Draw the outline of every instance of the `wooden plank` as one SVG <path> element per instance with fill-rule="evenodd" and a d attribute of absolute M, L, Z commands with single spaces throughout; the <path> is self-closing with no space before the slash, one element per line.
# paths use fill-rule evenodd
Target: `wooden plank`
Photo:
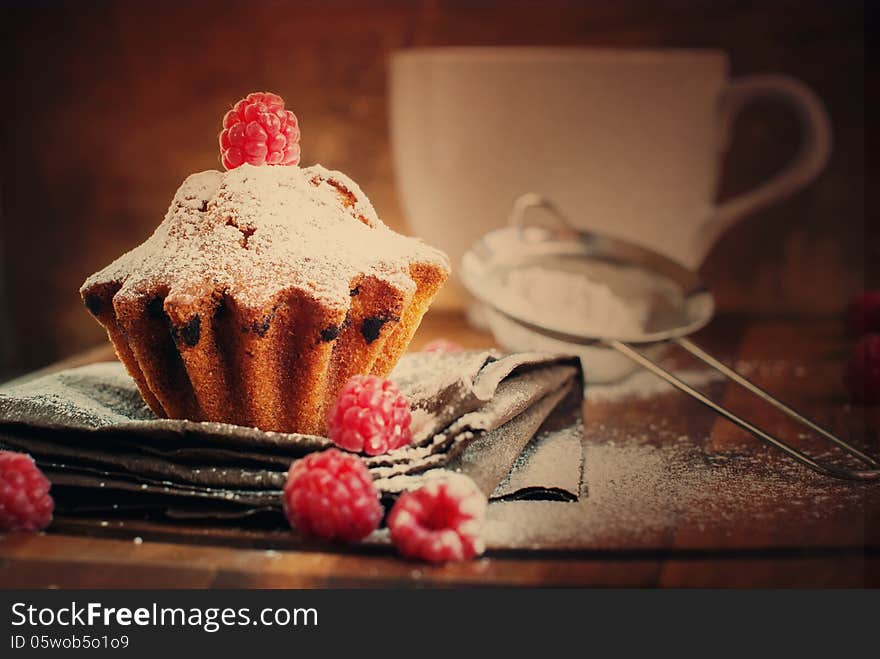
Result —
<path fill-rule="evenodd" d="M 731 555 L 674 558 L 663 561 L 648 557 L 589 558 L 559 557 L 544 559 L 499 557 L 443 566 L 427 566 L 386 556 L 367 556 L 344 553 L 238 549 L 145 541 L 140 544 L 116 540 L 91 540 L 77 536 L 45 535 L 31 536 L 14 551 L 4 537 L 0 562 L 0 582 L 6 587 L 149 587 L 172 588 L 234 587 L 282 588 L 293 587 L 457 587 L 481 585 L 534 586 L 697 587 L 852 587 L 877 586 L 879 557 L 854 554 L 812 556 L 738 557 Z"/>
<path fill-rule="evenodd" d="M 0 582 L 6 587 L 189 587 L 293 587 L 434 586 L 451 587 L 485 585 L 525 586 L 615 585 L 648 586 L 656 582 L 659 567 L 656 559 L 611 561 L 487 558 L 442 566 L 421 565 L 391 556 L 368 556 L 342 552 L 239 549 L 147 541 L 137 544 L 127 541 L 105 539 L 99 540 L 68 535 L 32 535 L 23 540 L 13 534 L 0 539 Z"/>

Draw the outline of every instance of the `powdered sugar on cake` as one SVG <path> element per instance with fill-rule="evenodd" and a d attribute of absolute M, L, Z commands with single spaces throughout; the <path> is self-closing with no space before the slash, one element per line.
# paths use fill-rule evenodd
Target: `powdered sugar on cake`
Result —
<path fill-rule="evenodd" d="M 202 295 L 206 289 L 224 290 L 241 304 L 258 308 L 265 306 L 280 289 L 301 289 L 328 308 L 344 309 L 350 304 L 350 282 L 361 274 L 379 279 L 408 294 L 416 288 L 409 271 L 410 263 L 426 262 L 450 269 L 445 255 L 418 240 L 397 234 L 381 222 L 359 185 L 343 174 L 317 165 L 306 168 L 243 165 L 228 172 L 208 171 L 190 175 L 177 191 L 163 222 L 147 241 L 89 278 L 82 288 L 113 280 L 122 283 L 121 296 L 136 295 L 156 285 L 169 284 L 168 299 Z"/>

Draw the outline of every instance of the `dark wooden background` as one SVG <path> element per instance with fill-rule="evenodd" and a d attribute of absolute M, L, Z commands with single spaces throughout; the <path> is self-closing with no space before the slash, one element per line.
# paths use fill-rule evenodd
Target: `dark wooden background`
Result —
<path fill-rule="evenodd" d="M 0 375 L 35 367 L 102 341 L 102 331 L 82 308 L 76 292 L 83 278 L 145 238 L 160 221 L 175 189 L 188 173 L 219 166 L 215 138 L 224 109 L 251 90 L 273 90 L 284 96 L 303 122 L 303 162 L 318 162 L 347 172 L 359 181 L 389 225 L 406 230 L 395 194 L 387 124 L 386 65 L 388 55 L 397 48 L 426 45 L 557 45 L 719 47 L 731 53 L 733 73 L 782 72 L 802 78 L 826 100 L 835 130 L 834 154 L 826 174 L 812 188 L 734 228 L 715 248 L 703 271 L 724 310 L 809 318 L 839 314 L 854 292 L 877 280 L 868 266 L 880 253 L 865 212 L 864 6 L 861 2 L 820 0 L 737 2 L 723 0 L 532 2 L 414 0 L 410 2 L 229 2 L 4 2 L 0 7 L 1 76 L 3 95 L 0 141 Z M 796 133 L 784 111 L 771 105 L 753 108 L 740 120 L 722 188 L 725 195 L 744 189 L 782 165 L 796 147 Z"/>

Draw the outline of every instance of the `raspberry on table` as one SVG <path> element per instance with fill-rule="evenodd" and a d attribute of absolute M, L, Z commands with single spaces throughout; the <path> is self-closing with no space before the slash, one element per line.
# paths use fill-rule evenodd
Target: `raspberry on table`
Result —
<path fill-rule="evenodd" d="M 430 341 L 422 348 L 422 352 L 445 353 L 456 353 L 461 352 L 465 349 L 461 345 L 452 341 L 441 338 Z"/>
<path fill-rule="evenodd" d="M 411 440 L 411 413 L 408 400 L 391 381 L 370 375 L 355 375 L 349 379 L 340 391 L 328 417 L 329 437 L 336 445 L 348 451 L 365 453 L 372 456 L 382 454 L 409 444 Z"/>
<path fill-rule="evenodd" d="M 852 398 L 856 401 L 868 404 L 880 403 L 880 334 L 869 334 L 862 337 L 856 345 L 846 368 L 845 382 Z"/>
<path fill-rule="evenodd" d="M 387 522 L 393 544 L 403 556 L 437 563 L 470 559 L 484 552 L 484 544 L 481 535 L 488 499 L 467 476 L 455 474 L 444 477 L 439 477 L 418 489 L 401 495 L 393 507 Z"/>
<path fill-rule="evenodd" d="M 300 157 L 300 133 L 297 119 L 293 112 L 286 110 L 283 98 L 273 93 L 256 92 L 239 101 L 224 116 L 219 141 L 223 166 L 230 171 L 246 162 L 252 165 L 298 165 Z"/>
<path fill-rule="evenodd" d="M 355 542 L 367 536 L 377 528 L 382 518 L 383 510 L 369 471 L 358 456 L 342 452 L 336 449 L 330 449 L 310 454 L 291 465 L 283 492 L 283 499 L 285 514 L 292 525 L 304 534 L 327 540 L 340 540 L 348 542 Z"/>
<path fill-rule="evenodd" d="M 855 336 L 860 337 L 868 333 L 880 333 L 880 290 L 868 290 L 857 296 L 852 302 L 849 309 L 849 322 L 851 331 Z"/>
<path fill-rule="evenodd" d="M 40 531 L 51 524 L 54 508 L 54 501 L 49 493 L 51 484 L 29 455 L 10 451 L 0 451 L 0 531 Z"/>

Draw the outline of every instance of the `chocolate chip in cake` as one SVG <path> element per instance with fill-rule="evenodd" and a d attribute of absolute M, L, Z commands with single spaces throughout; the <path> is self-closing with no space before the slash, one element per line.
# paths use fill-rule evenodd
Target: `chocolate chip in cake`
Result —
<path fill-rule="evenodd" d="M 87 294 L 84 299 L 84 303 L 87 308 L 89 312 L 96 316 L 100 313 L 102 306 L 102 302 L 101 298 L 97 295 L 93 294 Z"/>
<path fill-rule="evenodd" d="M 162 318 L 164 315 L 164 299 L 160 297 L 156 297 L 148 302 L 145 309 L 147 314 L 150 318 Z"/>
<path fill-rule="evenodd" d="M 380 316 L 373 316 L 365 318 L 361 327 L 361 332 L 368 345 L 378 338 L 384 324 L 391 321 L 398 321 L 398 318 L 388 315 L 382 315 Z"/>
<path fill-rule="evenodd" d="M 353 297 L 359 295 L 360 291 L 360 290 L 359 286 L 355 286 L 354 288 L 350 290 L 350 296 Z"/>
<path fill-rule="evenodd" d="M 329 342 L 335 340 L 338 336 L 341 330 L 341 326 L 331 325 L 321 331 L 320 335 L 323 342 Z"/>
<path fill-rule="evenodd" d="M 179 328 L 173 328 L 172 332 L 176 343 L 182 342 L 189 347 L 194 347 L 198 342 L 200 338 L 200 327 L 201 323 L 199 315 L 194 315 L 186 324 Z"/>
<path fill-rule="evenodd" d="M 264 337 L 268 331 L 270 327 L 272 318 L 271 319 L 271 315 L 268 315 L 263 318 L 261 322 L 254 325 L 254 330 L 259 337 Z"/>
<path fill-rule="evenodd" d="M 261 338 L 267 334 L 278 308 L 277 306 L 274 306 L 270 313 L 265 316 L 258 322 L 252 323 L 251 329 Z"/>
<path fill-rule="evenodd" d="M 215 296 L 216 300 L 216 305 L 214 309 L 214 318 L 225 318 L 227 314 L 228 310 L 228 300 L 225 291 L 222 293 L 220 293 Z"/>

